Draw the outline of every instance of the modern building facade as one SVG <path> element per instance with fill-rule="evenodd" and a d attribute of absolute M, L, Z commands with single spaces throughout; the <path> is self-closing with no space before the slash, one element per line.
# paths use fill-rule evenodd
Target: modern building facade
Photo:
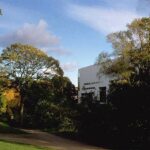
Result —
<path fill-rule="evenodd" d="M 106 104 L 107 102 L 106 96 L 109 88 L 109 84 L 110 82 L 113 78 L 112 76 L 103 74 L 100 69 L 100 65 L 92 65 L 90 66 L 89 66 L 79 69 L 78 74 L 78 100 L 79 104 L 81 102 L 83 97 L 90 94 L 94 100 L 100 101 L 101 104 Z"/>

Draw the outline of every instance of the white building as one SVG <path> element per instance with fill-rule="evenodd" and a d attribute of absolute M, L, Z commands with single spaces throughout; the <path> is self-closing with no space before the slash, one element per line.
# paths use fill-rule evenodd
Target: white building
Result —
<path fill-rule="evenodd" d="M 106 97 L 109 87 L 110 80 L 114 79 L 113 78 L 112 76 L 103 74 L 100 70 L 100 65 L 93 65 L 89 66 L 79 69 L 78 74 L 78 85 L 79 89 L 78 94 L 79 103 L 81 102 L 82 98 L 83 97 L 88 94 L 88 95 L 90 94 L 92 96 L 93 100 L 97 100 L 100 101 L 101 104 L 106 104 L 107 102 Z"/>

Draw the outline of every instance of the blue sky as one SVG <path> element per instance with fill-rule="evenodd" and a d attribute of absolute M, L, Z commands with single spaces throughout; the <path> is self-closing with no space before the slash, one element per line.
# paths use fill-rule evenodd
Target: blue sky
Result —
<path fill-rule="evenodd" d="M 18 42 L 27 44 L 31 44 L 36 47 L 40 48 L 50 55 L 58 59 L 61 65 L 64 70 L 66 77 L 67 75 L 76 86 L 77 84 L 78 68 L 84 67 L 90 65 L 94 63 L 99 53 L 103 51 L 111 52 L 112 50 L 111 44 L 107 42 L 106 37 L 109 33 L 127 29 L 126 28 L 126 24 L 131 22 L 133 19 L 142 17 L 150 15 L 149 10 L 150 3 L 149 0 L 142 0 L 144 1 L 136 0 L 0 0 L 0 7 L 3 11 L 3 16 L 0 17 L 0 49 L 2 49 L 10 44 Z"/>

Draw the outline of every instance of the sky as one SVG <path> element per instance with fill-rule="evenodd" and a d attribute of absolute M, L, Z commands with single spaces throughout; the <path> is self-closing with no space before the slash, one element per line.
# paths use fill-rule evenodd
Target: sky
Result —
<path fill-rule="evenodd" d="M 107 42 L 107 35 L 113 32 L 121 31 L 122 30 L 126 30 L 126 25 L 130 23 L 133 19 L 142 17 L 150 15 L 149 6 L 150 8 L 150 0 L 82 0 L 0 0 L 0 7 L 2 10 L 3 14 L 0 18 L 0 51 L 11 44 L 16 43 L 30 44 L 46 52 L 50 56 L 52 56 L 60 61 L 60 64 L 64 71 L 65 75 L 69 77 L 72 82 L 77 86 L 78 70 L 80 68 L 94 64 L 100 52 L 106 52 L 111 53 L 113 50 L 111 44 Z"/>

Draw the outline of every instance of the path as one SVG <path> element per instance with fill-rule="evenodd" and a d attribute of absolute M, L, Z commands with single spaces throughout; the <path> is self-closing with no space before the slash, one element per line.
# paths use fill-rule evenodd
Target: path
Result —
<path fill-rule="evenodd" d="M 51 134 L 37 130 L 24 130 L 29 133 L 31 134 L 17 134 L 19 135 L 13 134 L 0 134 L 0 139 L 5 140 L 18 142 L 28 144 L 44 147 L 49 147 L 53 148 L 57 150 L 105 150 L 107 149 L 95 147 L 78 142 L 70 140 Z"/>

